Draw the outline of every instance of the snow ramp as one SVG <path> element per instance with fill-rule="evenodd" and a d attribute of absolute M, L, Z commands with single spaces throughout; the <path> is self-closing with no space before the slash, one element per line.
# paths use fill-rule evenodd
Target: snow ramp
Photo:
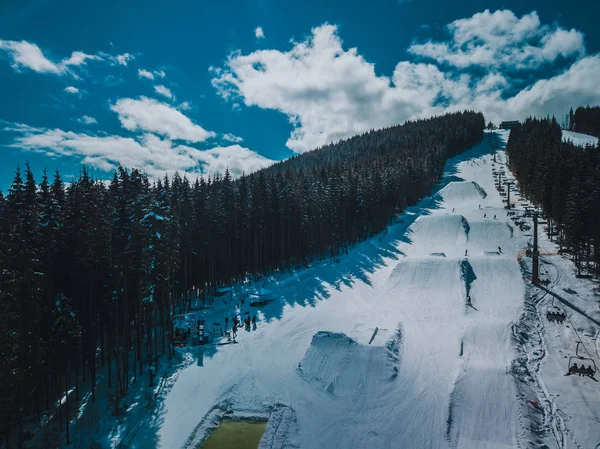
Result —
<path fill-rule="evenodd" d="M 397 370 L 397 360 L 386 347 L 361 345 L 342 333 L 319 331 L 313 337 L 311 344 L 297 369 L 298 376 L 314 388 L 327 394 L 333 399 L 342 399 L 352 400 L 358 397 L 369 397 L 374 394 L 381 391 L 382 384 L 389 382 L 395 377 Z"/>
<path fill-rule="evenodd" d="M 502 249 L 503 253 L 510 255 L 516 255 L 520 249 L 516 240 L 513 238 L 514 230 L 509 224 L 504 221 L 492 219 L 482 220 L 470 220 L 470 230 L 468 238 L 467 246 L 471 254 L 487 252 L 497 252 L 499 245 Z"/>
<path fill-rule="evenodd" d="M 487 193 L 477 182 L 460 181 L 462 182 L 451 182 L 437 193 L 440 196 L 447 202 L 454 202 L 477 201 L 487 197 Z"/>
<path fill-rule="evenodd" d="M 414 244 L 413 247 L 419 250 L 424 256 L 434 253 L 444 253 L 448 256 L 456 255 L 457 247 L 462 248 L 467 243 L 470 230 L 469 222 L 462 216 L 458 214 L 454 215 L 442 215 L 420 216 L 410 228 L 411 235 L 410 237 Z"/>

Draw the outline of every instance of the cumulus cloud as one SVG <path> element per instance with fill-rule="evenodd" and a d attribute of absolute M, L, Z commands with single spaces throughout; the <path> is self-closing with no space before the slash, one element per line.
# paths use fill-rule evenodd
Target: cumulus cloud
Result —
<path fill-rule="evenodd" d="M 140 78 L 143 77 L 152 80 L 154 79 L 154 76 L 152 72 L 142 69 L 138 69 L 138 75 Z"/>
<path fill-rule="evenodd" d="M 98 123 L 96 119 L 90 116 L 85 115 L 80 118 L 77 119 L 78 122 L 82 124 L 89 125 L 96 124 Z"/>
<path fill-rule="evenodd" d="M 74 51 L 70 56 L 59 61 L 54 60 L 45 55 L 38 45 L 25 41 L 0 40 L 0 54 L 5 53 L 11 62 L 11 67 L 18 72 L 24 69 L 28 69 L 38 73 L 46 73 L 58 75 L 68 75 L 78 78 L 74 68 L 86 65 L 88 61 L 104 61 L 114 65 L 125 65 L 136 57 L 127 53 L 115 56 L 106 53 L 100 52 L 96 54 L 88 54 L 81 51 Z"/>
<path fill-rule="evenodd" d="M 414 44 L 408 49 L 411 53 L 462 68 L 472 66 L 479 66 L 499 68 L 526 69 L 555 61 L 558 57 L 582 57 L 585 53 L 583 34 L 573 29 L 567 30 L 557 26 L 553 27 L 541 24 L 539 17 L 535 11 L 518 18 L 511 10 L 500 10 L 493 12 L 486 10 L 471 17 L 454 21 L 447 26 L 450 37 L 449 42 L 436 42 L 430 41 L 419 44 Z"/>
<path fill-rule="evenodd" d="M 324 144 L 378 127 L 389 125 L 423 113 L 443 90 L 449 95 L 459 95 L 464 89 L 463 85 L 447 78 L 436 66 L 424 64 L 399 63 L 393 76 L 396 86 L 392 85 L 392 79 L 375 74 L 374 66 L 357 53 L 356 49 L 344 50 L 335 25 L 323 25 L 312 30 L 312 35 L 304 42 L 295 43 L 290 51 L 262 50 L 246 55 L 235 53 L 228 59 L 225 69 L 213 68 L 212 84 L 223 98 L 234 102 L 242 100 L 247 107 L 252 105 L 284 112 L 294 126 L 294 130 L 287 142 L 288 147 L 299 153 L 311 150 Z"/>
<path fill-rule="evenodd" d="M 258 39 L 264 39 L 265 37 L 264 32 L 262 27 L 257 27 L 255 30 L 255 37 Z"/>
<path fill-rule="evenodd" d="M 156 92 L 157 93 L 170 99 L 174 99 L 175 98 L 170 89 L 162 85 L 155 85 L 154 88 Z"/>
<path fill-rule="evenodd" d="M 222 139 L 226 141 L 237 143 L 242 142 L 243 140 L 241 137 L 234 135 L 230 133 L 227 133 L 222 135 Z"/>
<path fill-rule="evenodd" d="M 65 88 L 64 91 L 71 94 L 75 94 L 79 93 L 79 89 L 73 86 L 69 86 Z"/>
<path fill-rule="evenodd" d="M 480 110 L 491 120 L 520 119 L 532 114 L 563 114 L 572 105 L 600 102 L 600 92 L 596 85 L 599 55 L 584 57 L 582 35 L 577 31 L 541 25 L 535 12 L 518 19 L 511 11 L 485 12 L 452 23 L 453 43 L 447 43 L 450 55 L 445 58 L 442 50 L 434 63 L 399 61 L 390 77 L 377 74 L 374 65 L 363 58 L 355 48 L 344 49 L 336 27 L 328 24 L 314 28 L 309 37 L 302 41 L 293 43 L 289 51 L 259 50 L 246 55 L 238 51 L 231 54 L 223 67 L 211 67 L 212 83 L 221 97 L 234 105 L 241 104 L 279 111 L 287 115 L 293 130 L 286 144 L 293 151 L 301 153 L 349 136 L 413 119 L 465 108 Z M 548 79 L 529 82 L 527 77 L 514 78 L 527 73 L 526 66 L 535 69 L 554 60 L 559 56 L 575 57 L 575 62 L 565 70 L 556 66 Z M 467 71 L 463 66 L 495 60 L 483 70 L 483 75 Z M 454 46 L 471 58 L 463 63 L 458 59 L 447 65 Z M 504 66 L 511 57 L 520 70 L 505 70 Z M 515 94 L 515 85 L 527 86 Z"/>
<path fill-rule="evenodd" d="M 132 55 L 128 53 L 123 53 L 125 54 L 118 55 L 114 57 L 114 60 L 120 65 L 127 66 L 129 62 L 135 59 L 135 56 Z"/>
<path fill-rule="evenodd" d="M 152 80 L 154 80 L 156 76 L 156 78 L 163 78 L 166 76 L 165 72 L 161 70 L 159 71 L 151 71 L 143 69 L 138 69 L 138 75 L 141 79 L 143 77 Z"/>
<path fill-rule="evenodd" d="M 257 170 L 274 162 L 246 148 L 235 145 L 201 150 L 185 145 L 177 145 L 168 139 L 163 139 L 151 133 L 145 133 L 135 138 L 112 135 L 102 135 L 70 132 L 59 129 L 41 129 L 19 124 L 11 124 L 11 131 L 19 133 L 12 145 L 25 150 L 40 152 L 53 156 L 80 156 L 83 163 L 105 171 L 110 171 L 120 164 L 128 168 L 138 168 L 153 177 L 162 177 L 166 172 L 171 174 L 178 171 L 207 174 L 223 173 L 227 167 L 234 177 Z"/>
<path fill-rule="evenodd" d="M 152 132 L 173 139 L 178 139 L 190 142 L 202 142 L 216 135 L 214 132 L 205 130 L 200 126 L 194 123 L 177 109 L 165 103 L 145 97 L 138 99 L 125 98 L 118 100 L 115 104 L 111 105 L 111 109 L 118 114 L 121 123 L 123 127 L 131 131 L 135 131 Z"/>
<path fill-rule="evenodd" d="M 30 43 L 26 41 L 18 41 L 0 40 L 0 50 L 6 53 L 12 62 L 11 66 L 15 70 L 19 71 L 24 68 L 32 70 L 38 73 L 49 73 L 59 75 L 69 73 L 69 68 L 84 65 L 87 60 L 101 60 L 102 58 L 96 55 L 91 55 L 78 51 L 73 52 L 69 58 L 66 58 L 59 62 L 54 62 L 46 57 L 40 48 L 35 44 Z"/>

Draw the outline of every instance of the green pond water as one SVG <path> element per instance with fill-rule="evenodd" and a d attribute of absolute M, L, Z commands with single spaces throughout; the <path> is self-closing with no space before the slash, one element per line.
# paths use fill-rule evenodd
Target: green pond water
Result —
<path fill-rule="evenodd" d="M 242 421 L 224 420 L 209 436 L 200 447 L 200 449 L 257 449 L 260 440 L 266 428 L 267 421 Z"/>

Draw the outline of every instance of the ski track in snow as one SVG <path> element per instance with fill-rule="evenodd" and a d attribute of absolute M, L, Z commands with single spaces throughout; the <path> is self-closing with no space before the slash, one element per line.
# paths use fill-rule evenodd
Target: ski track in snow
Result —
<path fill-rule="evenodd" d="M 574 412 L 556 399 L 577 391 L 583 379 L 563 376 L 561 347 L 551 341 L 534 300 L 546 302 L 548 298 L 526 286 L 521 272 L 528 262 L 518 263 L 516 256 L 529 240 L 506 215 L 501 197 L 495 188 L 486 138 L 479 146 L 448 161 L 444 177 L 432 195 L 406 211 L 384 234 L 356 246 L 336 264 L 324 262 L 302 270 L 278 275 L 260 284 L 275 293 L 281 315 L 267 320 L 271 305 L 266 306 L 255 332 L 239 331 L 238 345 L 221 346 L 199 365 L 193 364 L 184 370 L 167 396 L 156 432 L 162 449 L 180 449 L 207 415 L 217 409 L 239 415 L 268 416 L 275 406 L 287 406 L 278 413 L 276 427 L 262 442 L 260 447 L 327 448 L 433 448 L 492 449 L 536 447 L 593 447 L 600 439 L 584 436 L 600 412 L 598 384 L 588 381 L 582 394 L 574 397 L 572 407 L 581 407 L 580 401 L 587 400 L 583 427 L 573 426 Z M 471 295 L 473 308 L 465 305 L 466 294 Z M 525 302 L 526 292 L 539 295 Z M 553 375 L 539 374 L 546 366 Z M 531 407 L 529 400 L 539 402 L 540 408 Z M 596 344 L 595 333 L 591 334 L 590 345 Z"/>

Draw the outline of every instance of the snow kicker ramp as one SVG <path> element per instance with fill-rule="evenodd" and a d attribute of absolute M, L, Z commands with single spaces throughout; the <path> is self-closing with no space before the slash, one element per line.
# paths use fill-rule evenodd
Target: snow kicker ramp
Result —
<path fill-rule="evenodd" d="M 318 390 L 326 393 L 333 399 L 343 399 L 351 401 L 358 397 L 370 396 L 380 391 L 384 383 L 389 382 L 395 378 L 397 371 L 396 361 L 386 347 L 376 346 L 366 346 L 358 344 L 344 334 L 321 331 L 314 335 L 310 346 L 297 368 L 298 376 Z"/>
<path fill-rule="evenodd" d="M 441 189 L 437 194 L 442 197 L 445 201 L 450 202 L 480 201 L 486 197 L 487 193 L 480 185 L 475 182 L 462 181 L 460 182 L 451 182 Z"/>
<path fill-rule="evenodd" d="M 469 224 L 465 218 L 460 215 L 428 215 L 430 216 L 420 216 L 410 228 L 410 237 L 413 242 L 413 247 L 418 249 L 424 255 L 429 255 L 433 253 L 444 253 L 449 256 L 457 254 L 457 248 L 462 249 L 467 244 L 469 229 Z"/>
<path fill-rule="evenodd" d="M 497 252 L 499 245 L 505 254 L 516 254 L 520 248 L 518 248 L 516 240 L 512 238 L 514 232 L 514 228 L 504 221 L 499 219 L 483 219 L 483 211 L 481 212 L 482 220 L 469 220 L 470 230 L 466 247 L 471 254 L 475 255 L 485 253 Z"/>

